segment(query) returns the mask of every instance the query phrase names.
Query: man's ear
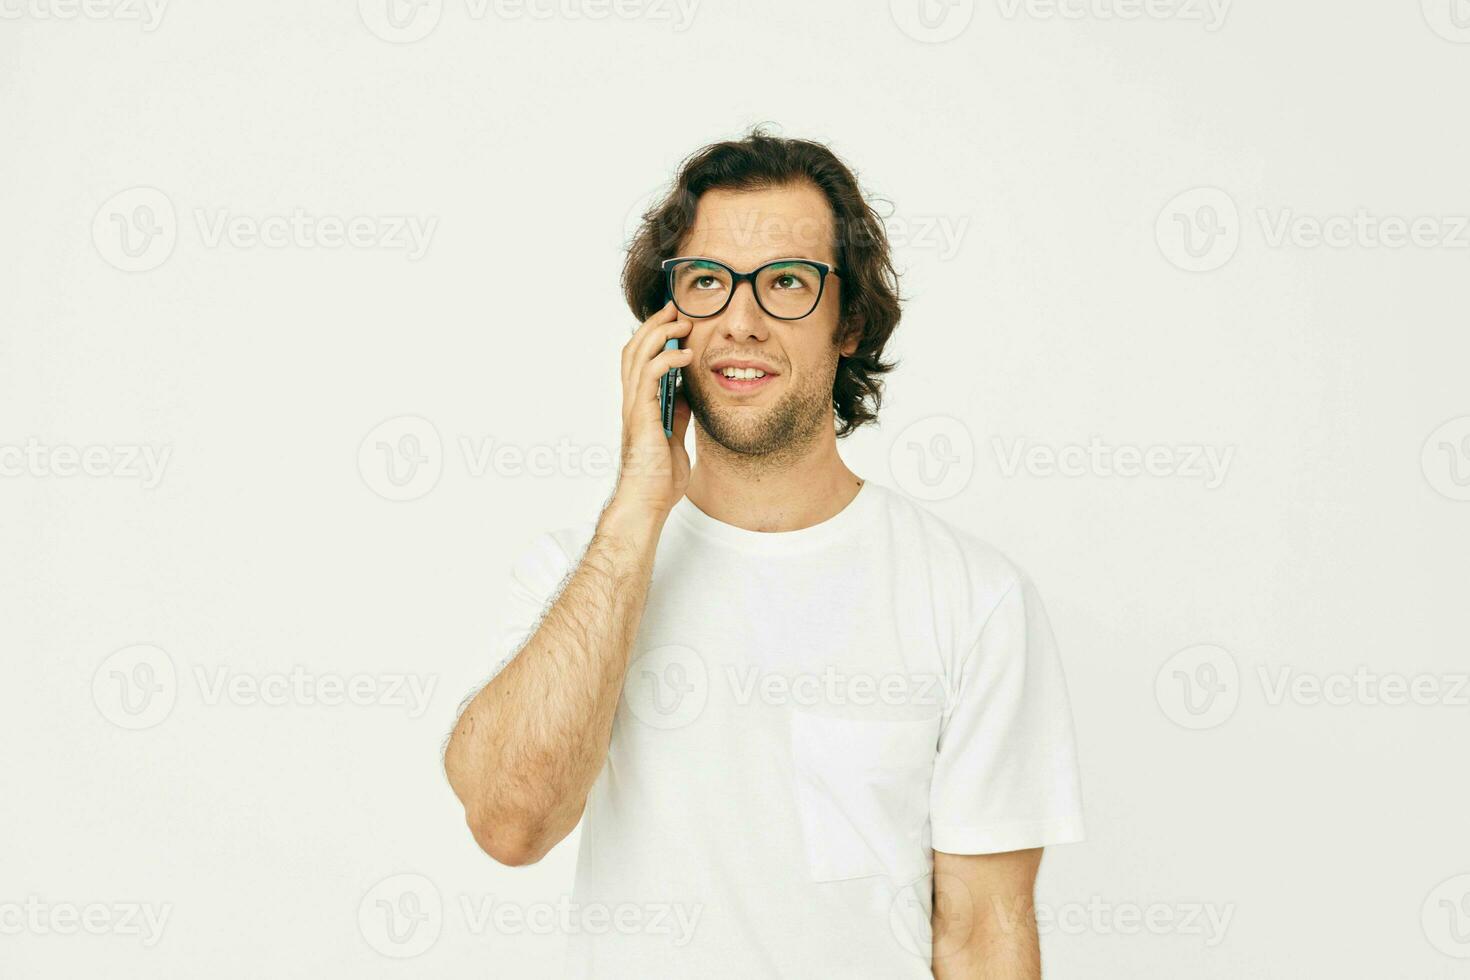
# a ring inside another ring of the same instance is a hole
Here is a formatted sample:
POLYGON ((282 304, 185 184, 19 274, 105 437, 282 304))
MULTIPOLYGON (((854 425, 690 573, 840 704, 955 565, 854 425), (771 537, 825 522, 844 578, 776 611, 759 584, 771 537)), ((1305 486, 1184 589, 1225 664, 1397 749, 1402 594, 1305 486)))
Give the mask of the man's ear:
POLYGON ((857 349, 861 341, 864 322, 861 316, 857 316, 839 323, 837 335, 842 338, 838 343, 839 355, 849 358, 857 349))

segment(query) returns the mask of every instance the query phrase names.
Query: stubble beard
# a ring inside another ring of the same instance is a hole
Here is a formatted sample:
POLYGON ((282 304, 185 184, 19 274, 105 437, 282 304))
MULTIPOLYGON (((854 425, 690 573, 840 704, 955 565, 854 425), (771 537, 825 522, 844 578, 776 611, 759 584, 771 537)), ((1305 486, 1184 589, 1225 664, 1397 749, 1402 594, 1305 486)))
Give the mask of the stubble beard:
POLYGON ((683 386, 693 419, 713 444, 731 456, 746 457, 766 465, 788 459, 800 458, 819 435, 824 424, 832 425, 832 385, 835 377, 836 357, 835 349, 829 371, 821 375, 808 375, 810 382, 804 386, 788 388, 777 402, 764 410, 728 407, 720 404, 712 390, 717 383, 706 371, 691 378, 686 368, 683 386))

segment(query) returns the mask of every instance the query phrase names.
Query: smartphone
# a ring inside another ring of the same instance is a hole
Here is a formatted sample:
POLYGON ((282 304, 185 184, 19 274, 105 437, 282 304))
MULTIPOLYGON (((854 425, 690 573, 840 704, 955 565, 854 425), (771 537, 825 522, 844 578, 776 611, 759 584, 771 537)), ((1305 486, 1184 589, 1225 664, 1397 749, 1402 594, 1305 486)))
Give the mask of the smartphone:
MULTIPOLYGON (((676 387, 680 383, 681 371, 678 367, 670 370, 660 379, 659 395, 661 418, 666 437, 672 438, 676 387)), ((679 348, 679 338, 670 338, 665 345, 665 350, 674 350, 679 348)), ((667 293, 665 293, 665 302, 667 302, 667 293)))

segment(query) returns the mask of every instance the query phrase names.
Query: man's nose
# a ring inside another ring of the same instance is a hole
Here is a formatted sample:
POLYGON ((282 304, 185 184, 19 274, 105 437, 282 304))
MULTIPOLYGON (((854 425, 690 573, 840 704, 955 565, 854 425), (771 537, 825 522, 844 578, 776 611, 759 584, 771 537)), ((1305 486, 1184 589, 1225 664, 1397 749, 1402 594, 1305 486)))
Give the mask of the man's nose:
POLYGON ((721 316, 721 328, 726 335, 735 340, 747 338, 764 339, 766 332, 763 312, 756 299, 754 283, 748 281, 737 284, 727 307, 721 316))

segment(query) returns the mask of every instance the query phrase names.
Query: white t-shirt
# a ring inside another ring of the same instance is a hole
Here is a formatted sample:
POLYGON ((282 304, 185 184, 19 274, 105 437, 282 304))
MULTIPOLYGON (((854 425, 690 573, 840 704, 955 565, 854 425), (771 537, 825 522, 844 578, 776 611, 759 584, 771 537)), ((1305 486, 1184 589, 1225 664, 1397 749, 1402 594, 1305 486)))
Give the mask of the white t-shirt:
MULTIPOLYGON (((754 532, 714 520, 684 498, 672 509, 658 544, 649 594, 614 723, 608 759, 591 792, 583 818, 574 890, 554 926, 568 933, 567 976, 589 978, 930 978, 931 849, 960 854, 999 852, 1082 840, 1083 828, 1074 736, 1064 679, 1049 621, 1029 578, 1000 552, 890 489, 867 480, 844 510, 818 525, 790 532, 754 532)), ((589 522, 539 536, 513 567, 511 614, 500 639, 503 658, 519 649, 583 554, 595 527, 589 522)))

